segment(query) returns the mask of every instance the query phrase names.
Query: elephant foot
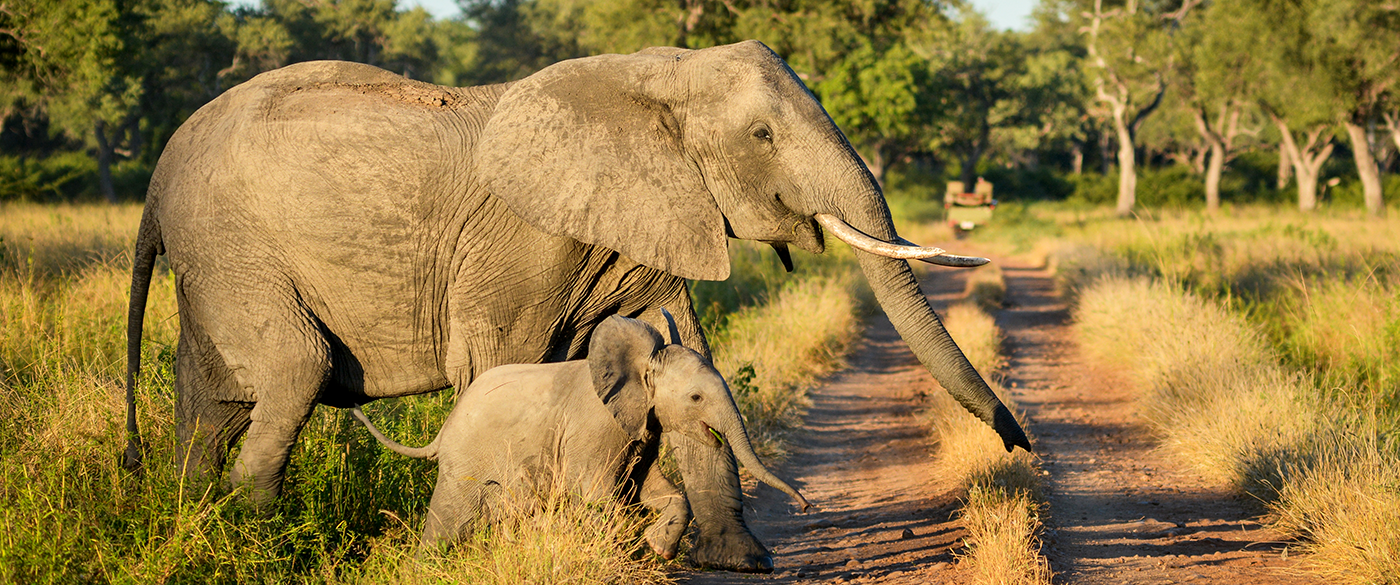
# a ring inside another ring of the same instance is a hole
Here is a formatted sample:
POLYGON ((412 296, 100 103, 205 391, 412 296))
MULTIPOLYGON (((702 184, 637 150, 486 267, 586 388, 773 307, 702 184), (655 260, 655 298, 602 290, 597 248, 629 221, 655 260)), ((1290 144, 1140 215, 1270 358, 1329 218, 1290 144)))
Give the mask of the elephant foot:
POLYGON ((672 560, 676 555, 680 540, 683 534, 687 521, 678 522, 673 519, 669 521, 664 518, 645 529, 644 536, 647 543, 656 554, 667 560, 672 560))
POLYGON ((741 533, 733 532, 721 535, 715 535, 707 538, 698 536, 689 552, 689 561, 697 567, 745 573, 771 573, 773 569, 772 555, 765 546, 745 530, 741 533))

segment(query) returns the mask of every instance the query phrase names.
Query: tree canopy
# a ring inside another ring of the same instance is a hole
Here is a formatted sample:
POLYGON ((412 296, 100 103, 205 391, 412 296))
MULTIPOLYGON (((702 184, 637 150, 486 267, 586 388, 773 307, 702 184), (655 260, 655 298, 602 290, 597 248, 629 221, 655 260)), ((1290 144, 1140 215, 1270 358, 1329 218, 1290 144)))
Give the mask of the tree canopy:
POLYGON ((1352 159, 1367 209, 1382 213, 1384 179, 1400 162, 1400 6, 1369 0, 1040 0, 1029 31, 998 30, 959 0, 460 0, 462 18, 446 21, 389 0, 266 0, 251 9, 213 0, 0 0, 0 198, 49 198, 73 191, 70 167, 93 176, 96 195, 137 197, 165 142, 186 116, 227 89, 266 70, 309 59, 341 59, 369 63, 408 77, 456 86, 517 80, 559 60, 657 45, 701 48, 748 39, 761 39, 783 57, 816 95, 881 181, 891 172, 970 182, 978 174, 1036 173, 1045 167, 1070 178, 1092 167, 1117 174, 1117 206, 1123 214, 1135 208, 1139 168, 1180 167, 1203 184, 1201 204, 1215 210, 1222 202, 1222 177, 1235 165, 1273 151, 1279 173, 1271 192, 1291 181, 1305 210, 1318 204, 1317 190, 1334 152, 1352 159))

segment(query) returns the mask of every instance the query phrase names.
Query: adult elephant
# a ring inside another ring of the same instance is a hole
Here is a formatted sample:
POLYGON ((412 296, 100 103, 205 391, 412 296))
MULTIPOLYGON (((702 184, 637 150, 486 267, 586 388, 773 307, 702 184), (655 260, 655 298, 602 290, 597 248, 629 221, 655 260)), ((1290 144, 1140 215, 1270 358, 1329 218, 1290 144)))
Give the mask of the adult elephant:
MULTIPOLYGON (((561 361, 585 357, 590 331, 606 317, 618 313, 663 327, 662 308, 674 314, 686 345, 709 354, 683 279, 727 279, 727 237, 769 242, 785 260, 788 243, 817 254, 823 251, 823 227, 864 250, 856 256, 879 302, 920 360, 964 406, 999 432, 1007 448, 1029 446, 1021 429, 959 350, 925 300, 905 259, 920 257, 957 265, 967 260, 908 245, 897 236, 879 187, 828 115, 784 62, 763 44, 752 41, 704 50, 651 49, 632 55, 605 55, 560 62, 516 83, 459 89, 411 81, 368 65, 334 62, 303 63, 266 73, 223 94, 194 114, 171 138, 152 178, 136 246, 129 323, 127 462, 140 464, 133 396, 145 299, 156 254, 167 254, 174 274, 181 329, 176 361, 177 423, 185 473, 220 472, 229 446, 247 432, 229 480, 251 483, 257 503, 277 497, 294 439, 317 403, 345 407, 375 399, 466 387, 476 375, 501 364, 561 361)), ((744 526, 734 458, 728 448, 670 435, 697 525, 691 556, 700 565, 748 571, 771 570, 769 553, 744 526)))

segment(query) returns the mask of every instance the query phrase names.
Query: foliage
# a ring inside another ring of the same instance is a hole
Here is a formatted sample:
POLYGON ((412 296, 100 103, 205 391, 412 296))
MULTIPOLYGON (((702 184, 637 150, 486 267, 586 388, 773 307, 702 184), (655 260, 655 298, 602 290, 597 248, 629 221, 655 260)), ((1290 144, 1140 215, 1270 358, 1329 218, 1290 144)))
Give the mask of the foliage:
POLYGON ((1333 142, 1340 122, 1366 135, 1365 143, 1337 149, 1342 160, 1372 157, 1382 177, 1355 183, 1355 172, 1321 158, 1320 183, 1339 176, 1343 184, 1327 191, 1345 205, 1361 199, 1374 211, 1400 160, 1393 138, 1396 115, 1399 54, 1389 39, 1400 32, 1400 13, 1390 6, 1358 0, 1248 0, 1233 2, 1102 0, 1043 0, 1036 5, 1032 31, 997 31, 966 4, 902 0, 677 0, 463 0, 463 18, 443 21, 392 0, 269 0, 255 7, 205 0, 14 0, 0 7, 0 145, 6 158, 0 199, 138 199, 164 144, 189 114, 229 88, 263 71, 312 58, 367 62, 410 77, 457 86, 516 80, 562 59, 662 45, 701 48, 753 38, 770 45, 812 89, 882 183, 921 181, 917 190, 937 199, 944 180, 989 176, 1009 197, 1062 199, 1080 187, 1076 202, 1101 202, 1106 182, 1079 173, 1096 162, 1106 169, 1130 152, 1132 176, 1142 166, 1142 206, 1190 206, 1201 190, 1169 182, 1205 182, 1224 204, 1281 199, 1264 163, 1286 132, 1311 157, 1333 142), (69 153, 85 152, 96 164, 81 174, 69 153), (1308 150, 1305 133, 1317 130, 1320 138, 1308 150))

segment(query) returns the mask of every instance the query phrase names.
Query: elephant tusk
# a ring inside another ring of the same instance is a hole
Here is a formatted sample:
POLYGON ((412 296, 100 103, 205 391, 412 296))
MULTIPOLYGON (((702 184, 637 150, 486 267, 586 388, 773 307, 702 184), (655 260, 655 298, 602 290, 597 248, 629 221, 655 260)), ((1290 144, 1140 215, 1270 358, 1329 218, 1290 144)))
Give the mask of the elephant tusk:
POLYGON ((963 267, 981 266, 990 262, 987 258, 954 255, 940 248, 918 246, 896 236, 896 240, 892 243, 877 239, 855 228, 837 217, 827 214, 816 214, 814 217, 820 225, 839 239, 857 249, 876 255, 892 258, 910 260, 920 260, 928 263, 946 266, 963 267))

